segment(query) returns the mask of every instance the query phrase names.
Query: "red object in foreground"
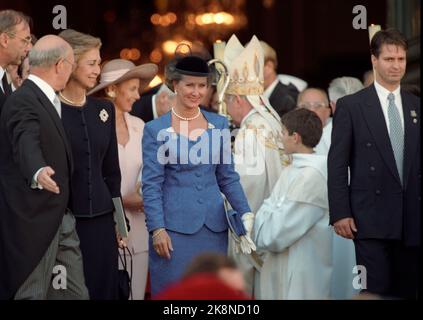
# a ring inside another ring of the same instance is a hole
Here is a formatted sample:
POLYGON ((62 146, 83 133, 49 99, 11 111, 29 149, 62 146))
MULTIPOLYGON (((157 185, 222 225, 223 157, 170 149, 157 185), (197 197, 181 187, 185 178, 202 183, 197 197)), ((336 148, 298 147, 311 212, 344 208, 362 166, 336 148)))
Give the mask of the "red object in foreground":
POLYGON ((200 273, 181 280, 171 285, 161 293, 154 297, 153 300, 250 300, 244 293, 230 287, 214 274, 212 273, 200 273))

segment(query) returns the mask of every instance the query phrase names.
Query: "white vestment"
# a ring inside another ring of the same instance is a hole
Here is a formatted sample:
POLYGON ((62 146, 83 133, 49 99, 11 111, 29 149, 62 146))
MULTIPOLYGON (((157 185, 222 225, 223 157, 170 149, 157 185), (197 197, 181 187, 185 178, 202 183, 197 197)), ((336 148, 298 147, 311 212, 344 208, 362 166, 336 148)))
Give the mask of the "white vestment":
POLYGON ((292 164, 283 170, 270 196, 256 214, 254 230, 254 238, 258 251, 264 252, 264 262, 260 274, 260 298, 265 299, 326 299, 330 297, 330 291, 332 268, 332 231, 329 225, 329 214, 328 210, 326 156, 311 154, 294 154, 292 164))
POLYGON ((320 155, 324 155, 327 156, 329 151, 331 142, 332 124, 332 120, 333 119, 329 118, 326 124, 323 128, 322 136, 318 144, 314 149, 315 153, 320 155))
MULTIPOLYGON (((284 166, 288 164, 289 158, 283 154, 283 149, 280 137, 281 130, 277 136, 269 123, 255 107, 244 118, 235 139, 234 146, 234 155, 235 169, 240 176, 241 184, 245 193, 251 209, 254 214, 263 203, 266 198, 270 196, 272 190, 284 166)), ((234 245, 230 237, 229 246, 229 255, 235 260, 237 264, 243 272, 246 284, 246 292, 258 299, 260 298, 256 288, 259 284, 256 274, 257 271, 247 256, 243 254, 234 252, 234 245)), ((261 111, 271 116, 264 108, 261 111)))
MULTIPOLYGON (((355 274, 353 273, 353 269, 356 264, 355 251, 353 240, 343 238, 334 232, 333 233, 333 268, 331 290, 331 299, 351 299, 354 295, 359 293, 359 290, 355 289, 352 284, 355 274)), ((332 120, 330 117, 327 123, 323 130, 322 136, 318 144, 315 148, 316 154, 324 155, 327 156, 330 148, 332 128, 332 120)))

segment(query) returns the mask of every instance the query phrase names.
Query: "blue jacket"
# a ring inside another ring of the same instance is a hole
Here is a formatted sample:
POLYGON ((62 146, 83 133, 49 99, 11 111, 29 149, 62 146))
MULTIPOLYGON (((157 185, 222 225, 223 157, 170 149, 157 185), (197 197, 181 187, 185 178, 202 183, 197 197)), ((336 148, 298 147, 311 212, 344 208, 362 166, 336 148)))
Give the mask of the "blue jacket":
POLYGON ((195 141, 191 141, 186 137, 175 133, 171 125, 171 116, 170 112, 155 120, 147 123, 144 129, 142 145, 143 151, 142 187, 147 225, 149 232, 161 227, 174 231, 187 234, 194 234, 205 225, 214 232, 222 232, 228 229, 221 192, 226 196, 233 208, 241 214, 251 211, 239 180, 239 175, 235 172, 231 152, 231 144, 227 121, 224 117, 205 111, 201 111, 209 124, 209 129, 205 132, 195 141), (222 129, 227 129, 224 136, 222 129))

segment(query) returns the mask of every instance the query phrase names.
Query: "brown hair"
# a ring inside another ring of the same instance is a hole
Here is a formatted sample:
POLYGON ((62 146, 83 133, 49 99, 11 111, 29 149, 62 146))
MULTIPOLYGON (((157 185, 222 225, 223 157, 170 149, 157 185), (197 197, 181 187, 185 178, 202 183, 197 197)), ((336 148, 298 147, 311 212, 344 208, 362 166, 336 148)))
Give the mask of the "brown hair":
POLYGON ((394 45, 402 47, 406 52, 408 48, 408 43, 405 37, 402 33, 395 29, 390 29, 382 30, 377 32, 373 37, 371 41, 370 48, 371 54, 378 58, 380 54, 383 45, 394 45))
POLYGON ((195 274, 204 272, 211 273, 216 273, 223 268, 236 269, 238 268, 234 261, 230 258, 224 255, 215 253, 204 253, 194 258, 185 271, 183 277, 187 277, 195 274))
POLYGON ((322 135, 323 128, 322 123, 320 119, 315 112, 309 110, 304 108, 298 108, 300 109, 295 109, 284 114, 281 120, 282 124, 286 129, 291 136, 295 132, 301 136, 303 145, 310 148, 314 148, 319 142, 322 135))
POLYGON ((92 49, 100 49, 102 44, 100 38, 96 37, 76 31, 72 29, 67 29, 61 32, 57 35, 70 44, 74 52, 75 60, 78 61, 81 56, 88 51, 92 49))

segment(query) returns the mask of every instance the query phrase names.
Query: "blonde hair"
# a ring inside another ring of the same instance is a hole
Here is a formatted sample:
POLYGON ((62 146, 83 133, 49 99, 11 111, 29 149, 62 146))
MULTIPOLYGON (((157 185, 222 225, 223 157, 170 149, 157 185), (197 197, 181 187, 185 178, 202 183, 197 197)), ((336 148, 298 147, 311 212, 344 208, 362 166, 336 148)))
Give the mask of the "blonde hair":
POLYGON ((260 41, 261 46, 263 50, 264 57, 264 61, 265 63, 270 60, 270 61, 274 62, 275 68, 276 70, 278 63, 278 61, 276 52, 270 45, 263 41, 260 41))
POLYGON ((72 29, 67 29, 61 32, 57 35, 70 44, 74 52, 75 60, 78 61, 81 56, 88 51, 92 49, 100 49, 102 44, 100 38, 96 37, 76 31, 72 29))

